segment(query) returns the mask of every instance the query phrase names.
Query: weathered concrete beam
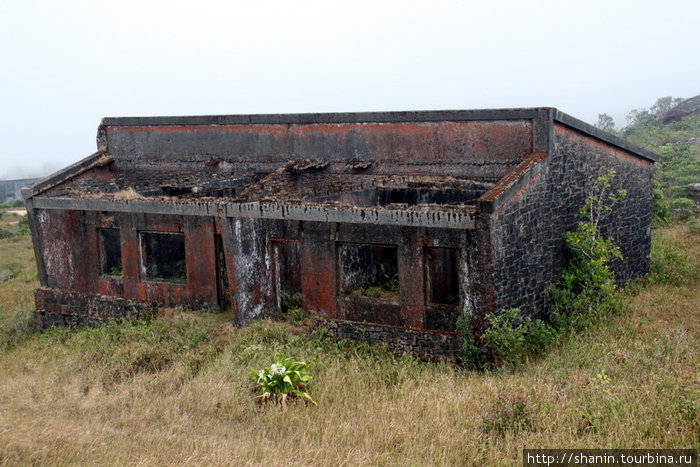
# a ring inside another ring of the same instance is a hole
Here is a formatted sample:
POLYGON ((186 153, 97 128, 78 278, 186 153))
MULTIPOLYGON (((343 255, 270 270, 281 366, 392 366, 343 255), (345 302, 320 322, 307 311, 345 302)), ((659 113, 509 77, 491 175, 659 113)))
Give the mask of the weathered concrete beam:
POLYGON ((52 209, 162 214, 208 216, 259 219, 281 219, 305 221, 390 225, 461 229, 475 229, 474 207, 465 206, 464 212, 453 212, 434 206, 418 211, 380 208, 334 207, 311 205, 291 205, 255 202, 245 203, 208 203, 197 200, 180 201, 176 202, 139 200, 103 200, 36 197, 34 201, 34 209, 52 209))

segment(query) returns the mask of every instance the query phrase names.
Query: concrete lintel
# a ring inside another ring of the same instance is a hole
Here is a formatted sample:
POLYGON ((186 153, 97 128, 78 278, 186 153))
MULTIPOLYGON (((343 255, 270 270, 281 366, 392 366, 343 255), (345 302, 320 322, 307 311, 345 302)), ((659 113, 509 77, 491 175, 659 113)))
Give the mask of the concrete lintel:
POLYGON ((311 205, 292 205, 252 202, 244 203, 170 202, 162 202, 143 200, 96 200, 61 198, 34 198, 34 209, 53 209, 124 212, 159 214, 251 218, 264 219, 283 219, 301 221, 407 226, 458 229, 475 229, 474 217, 471 212, 458 213, 438 210, 412 211, 389 209, 331 207, 311 205))

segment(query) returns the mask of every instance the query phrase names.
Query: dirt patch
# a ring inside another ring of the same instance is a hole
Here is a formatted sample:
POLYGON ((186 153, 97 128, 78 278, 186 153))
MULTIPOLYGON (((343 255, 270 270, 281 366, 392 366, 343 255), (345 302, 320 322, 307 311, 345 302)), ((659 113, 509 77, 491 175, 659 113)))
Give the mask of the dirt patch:
POLYGON ((9 210, 5 211, 6 213, 13 214, 21 216, 23 216, 27 215, 27 213, 26 209, 12 209, 14 210, 9 210))

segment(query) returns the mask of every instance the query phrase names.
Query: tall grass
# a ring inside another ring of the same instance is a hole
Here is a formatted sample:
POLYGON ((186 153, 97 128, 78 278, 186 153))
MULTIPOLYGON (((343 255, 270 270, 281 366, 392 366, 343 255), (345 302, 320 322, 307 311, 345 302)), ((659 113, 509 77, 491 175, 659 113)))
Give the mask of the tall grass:
MULTIPOLYGON (((332 341, 324 332, 279 321, 261 320, 241 329, 230 325, 230 315, 166 310, 150 322, 108 324, 100 328, 75 331, 56 329, 42 335, 13 331, 31 310, 31 290, 36 284, 28 238, 0 241, 0 264, 16 264, 17 276, 0 285, 0 319, 5 343, 0 349, 0 465, 520 465, 522 448, 553 447, 602 448, 700 448, 700 298, 697 279, 678 284, 655 280, 635 290, 626 313, 609 316, 586 331, 560 343, 540 359, 524 364, 514 373, 473 373, 447 363, 428 363, 357 343, 332 341), (309 390, 318 406, 297 402, 285 412, 258 409, 254 401, 254 384, 247 369, 269 366, 275 353, 317 362, 310 368, 314 378, 309 390), (521 395, 528 408, 530 424, 524 430, 484 430, 484 420, 501 394, 521 395)), ((690 264, 699 263, 700 246, 683 225, 660 230, 660 237, 688 254, 690 264)))

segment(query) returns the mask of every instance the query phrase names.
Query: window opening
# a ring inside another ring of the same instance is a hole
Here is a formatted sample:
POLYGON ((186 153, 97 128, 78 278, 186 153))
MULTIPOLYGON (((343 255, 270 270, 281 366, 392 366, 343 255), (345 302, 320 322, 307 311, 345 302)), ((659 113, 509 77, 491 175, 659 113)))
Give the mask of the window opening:
POLYGON ((342 244, 340 250, 341 276, 341 287, 343 294, 353 296, 361 296, 399 301, 398 260, 397 247, 391 246, 352 244, 342 244))
POLYGON ((277 306, 278 310, 285 313, 294 308, 301 308, 302 304, 301 265, 299 247, 299 241, 295 240, 279 239, 271 239, 270 243, 272 252, 274 285, 276 294, 277 306))
POLYGON ((142 277, 149 279, 175 281, 186 281, 187 277, 185 257, 185 241, 184 234, 178 233, 146 232, 140 232, 141 256, 141 269, 142 277))
POLYGON ((100 274, 117 277, 122 277, 122 267, 121 250, 120 233, 119 229, 107 228, 102 229, 98 229, 99 254, 100 260, 100 274))
POLYGON ((427 282, 428 286, 427 297, 429 304, 456 306, 459 305, 460 300, 459 285, 459 250, 455 248, 436 248, 430 247, 426 249, 427 267, 427 282))

